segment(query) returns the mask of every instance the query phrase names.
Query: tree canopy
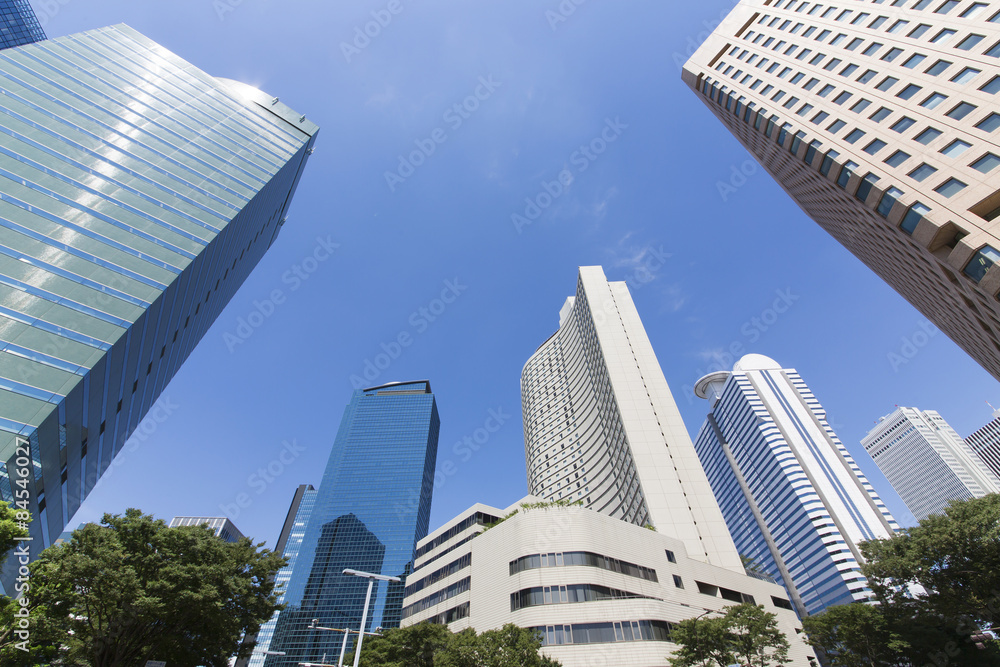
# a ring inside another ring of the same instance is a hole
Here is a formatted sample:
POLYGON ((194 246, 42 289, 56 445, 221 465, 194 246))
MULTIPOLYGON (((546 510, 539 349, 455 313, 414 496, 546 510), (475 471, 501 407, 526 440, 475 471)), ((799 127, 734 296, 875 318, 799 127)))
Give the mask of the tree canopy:
POLYGON ((890 538, 862 543, 860 547, 866 562, 861 567, 874 594, 875 606, 857 603, 829 609, 802 622, 811 644, 826 653, 833 667, 856 667, 872 665, 1000 665, 1000 648, 995 641, 983 641, 985 628, 997 625, 1000 608, 1000 495, 994 494, 977 499, 951 502, 943 513, 930 516, 890 538))
POLYGON ((970 618, 983 624, 996 625, 1000 611, 1000 495, 992 494, 981 498, 963 501, 952 501, 942 514, 935 514, 921 520, 918 526, 906 529, 890 539, 874 540, 861 544, 861 550, 867 562, 862 568, 876 596, 882 601, 906 603, 917 598, 929 609, 948 618, 970 618), (913 584, 923 587, 923 592, 914 593, 913 584))
POLYGON ((671 667, 726 667, 734 663, 748 667, 767 667, 786 664, 789 645, 787 639, 777 626, 777 616, 758 605, 745 603, 727 607, 723 616, 711 618, 697 617, 680 622, 672 631, 672 639, 679 647, 669 659, 671 667))
POLYGON ((285 560, 245 538, 233 544, 218 538, 205 526, 170 528, 163 522, 132 508, 123 515, 104 515, 101 525, 89 524, 74 532, 71 541, 45 550, 31 567, 33 602, 55 628, 57 645, 68 647, 67 661, 98 667, 115 667, 159 660, 175 665, 204 665, 208 667, 225 667, 231 654, 248 654, 253 646, 240 644, 241 637, 255 633, 277 608, 272 579, 285 560))
POLYGON ((0 501, 0 561, 4 560, 17 544, 16 538, 28 536, 28 531, 26 527, 31 518, 26 510, 16 510, 6 502, 0 501))
MULTIPOLYGON (((360 665, 364 667, 559 667, 560 663, 540 654, 541 640, 535 633, 512 624, 478 634, 472 628, 452 634, 446 626, 426 623, 403 628, 385 630, 381 636, 364 639, 362 647, 360 665)), ((353 664, 353 655, 345 659, 345 664, 353 664)))
POLYGON ((802 620, 809 644, 824 651, 831 667, 880 667, 895 664, 903 653, 910 648, 910 644, 895 630, 892 618, 886 615, 883 607, 864 603, 855 603, 830 607, 820 614, 802 620))

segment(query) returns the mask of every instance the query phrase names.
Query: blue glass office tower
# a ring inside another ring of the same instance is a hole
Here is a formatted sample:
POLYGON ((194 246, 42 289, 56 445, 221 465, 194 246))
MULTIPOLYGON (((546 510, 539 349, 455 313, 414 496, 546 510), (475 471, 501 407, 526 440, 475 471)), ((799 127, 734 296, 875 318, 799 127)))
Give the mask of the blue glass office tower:
MULTIPOLYGON (((284 603, 284 594, 298 558, 318 492, 312 485, 305 484, 298 487, 295 493, 274 551, 280 553, 287 561, 286 565, 279 570, 275 577, 275 590, 279 591, 278 604, 284 603)), ((275 612, 271 618, 262 625, 254 640, 255 648, 249 659, 237 660, 236 667, 261 667, 265 659, 265 652, 270 649, 275 629, 280 612, 275 612)))
POLYGON ((695 441, 695 447, 738 550, 785 587, 799 616, 814 615, 829 606, 865 600, 872 595, 860 567, 864 561, 857 544, 865 540, 889 538, 900 528, 828 422, 826 412, 797 372, 759 354, 744 355, 731 372, 718 372, 705 376, 695 386, 696 395, 709 400, 713 406, 695 441))
MULTIPOLYGON (((440 421, 428 381, 390 384, 356 391, 343 416, 288 587, 284 595, 285 609, 280 613, 269 650, 284 652, 285 656, 267 656, 265 667, 293 666, 301 662, 332 662, 339 656, 343 634, 308 627, 315 618, 322 627, 359 629, 369 580, 341 574, 345 568, 404 578, 412 569, 416 542, 427 535, 440 421)), ((370 604, 366 629, 399 627, 404 585, 377 581, 370 604)))
POLYGON ((0 49, 14 47, 45 40, 46 36, 28 0, 0 0, 0 49))
POLYGON ((127 26, 115 26, 0 51, 0 498, 7 501, 26 484, 35 556, 56 538, 145 415, 168 415, 173 405, 159 399, 161 392, 277 236, 319 128, 274 98, 246 85, 208 75, 127 26), (19 448, 25 465, 16 465, 19 448))

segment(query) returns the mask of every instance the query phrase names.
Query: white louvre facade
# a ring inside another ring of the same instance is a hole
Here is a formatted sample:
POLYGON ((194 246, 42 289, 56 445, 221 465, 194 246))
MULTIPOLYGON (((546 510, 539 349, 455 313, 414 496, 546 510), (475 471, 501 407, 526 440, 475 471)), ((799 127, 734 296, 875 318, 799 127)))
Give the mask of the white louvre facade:
POLYGON ((994 413, 994 419, 964 439, 966 442, 986 465, 996 476, 1000 477, 1000 411, 994 413))
POLYGON ((1000 493, 1000 481, 975 452, 936 411, 921 411, 915 408, 900 407, 890 414, 881 418, 878 424, 861 442, 917 520, 943 511, 950 500, 964 500, 981 497, 990 493, 1000 493))
POLYGON ((578 501, 602 513, 640 526, 651 525, 661 533, 684 541, 689 557, 743 573, 743 567, 671 393, 625 283, 608 281, 601 267, 581 267, 574 296, 568 297, 559 315, 559 329, 529 358, 521 374, 521 390, 529 493, 545 499, 578 501))
POLYGON ((827 421, 825 410, 796 371, 762 355, 745 355, 730 372, 713 373, 699 380, 694 392, 710 401, 711 410, 696 439, 696 447, 738 549, 787 587, 791 599, 801 615, 818 613, 827 607, 867 599, 871 592, 859 568, 863 559, 857 544, 866 540, 887 538, 900 528, 827 421))

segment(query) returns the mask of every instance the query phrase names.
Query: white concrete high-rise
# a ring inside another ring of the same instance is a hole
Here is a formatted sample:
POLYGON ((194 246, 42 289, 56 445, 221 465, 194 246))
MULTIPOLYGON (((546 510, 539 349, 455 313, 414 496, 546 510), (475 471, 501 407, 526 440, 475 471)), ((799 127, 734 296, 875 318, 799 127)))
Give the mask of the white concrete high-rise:
POLYGON ((976 454, 996 476, 1000 477, 1000 410, 993 412, 993 420, 964 439, 976 454))
POLYGON ((985 464, 973 450, 936 411, 921 411, 915 408, 898 407, 895 411, 881 419, 861 442, 916 519, 920 520, 932 514, 941 513, 951 500, 978 498, 990 493, 1000 493, 1000 480, 985 464))
POLYGON ((900 528, 827 421, 826 412, 795 370, 785 369, 769 357, 753 354, 744 356, 730 372, 715 372, 700 379, 694 388, 697 395, 710 401, 712 408, 694 443, 739 552, 784 585, 800 615, 815 614, 830 606, 868 599, 870 592, 859 565, 864 561, 857 544, 863 541, 890 537, 900 528))
POLYGON ((849 2, 798 0, 742 0, 683 67, 683 80, 809 216, 910 302, 995 377, 1000 378, 1000 37, 1000 4, 993 0, 853 0, 849 2))
POLYGON ((550 500, 580 501, 587 507, 637 525, 650 525, 663 534, 682 540, 690 557, 743 573, 742 564, 669 388, 625 283, 608 281, 601 267, 580 267, 576 295, 568 298, 560 312, 559 329, 535 351, 522 370, 521 387, 529 493, 550 500))

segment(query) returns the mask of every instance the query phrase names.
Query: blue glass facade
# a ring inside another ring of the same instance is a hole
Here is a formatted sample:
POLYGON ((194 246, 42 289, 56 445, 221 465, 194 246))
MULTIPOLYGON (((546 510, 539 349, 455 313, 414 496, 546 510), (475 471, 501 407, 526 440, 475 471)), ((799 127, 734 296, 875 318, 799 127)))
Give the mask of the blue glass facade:
MULTIPOLYGON (((281 592, 278 599, 279 604, 284 603, 284 594, 301 550, 309 520, 313 510, 318 492, 310 485, 303 485, 296 491, 286 524, 277 543, 275 551, 280 552, 288 562, 275 576, 275 589, 281 592)), ((275 612, 271 619, 262 625, 255 640, 255 649, 249 660, 238 662, 236 666, 263 667, 266 652, 270 649, 280 612, 275 612)))
POLYGON ((44 40, 46 36, 28 0, 0 0, 0 49, 10 48, 44 40))
POLYGON ((146 414, 160 415, 171 406, 158 404, 159 395, 277 236, 319 128, 275 99, 245 84, 211 77, 127 26, 115 26, 0 51, 0 500, 12 501, 11 483, 26 475, 35 555, 56 538, 146 414), (30 453, 31 465, 15 466, 17 448, 30 453))
MULTIPOLYGON (((314 618, 319 626, 357 630, 360 625, 369 580, 341 574, 345 568, 404 578, 412 569, 417 541, 427 535, 439 430, 439 421, 434 396, 427 382, 393 384, 356 391, 346 409, 315 502, 304 539, 284 597, 286 607, 279 615, 269 650, 285 652, 286 656, 266 656, 265 667, 292 666, 305 662, 334 661, 339 654, 344 635, 336 632, 307 629, 314 618)), ((369 605, 366 629, 399 627, 405 583, 377 582, 369 605)))
POLYGON ((827 421, 825 411, 794 369, 783 369, 770 359, 768 365, 750 370, 736 370, 719 383, 713 407, 694 443, 737 550, 788 590, 789 596, 800 616, 815 614, 830 606, 867 599, 871 594, 860 568, 862 558, 856 544, 865 540, 887 538, 899 527, 827 421))

